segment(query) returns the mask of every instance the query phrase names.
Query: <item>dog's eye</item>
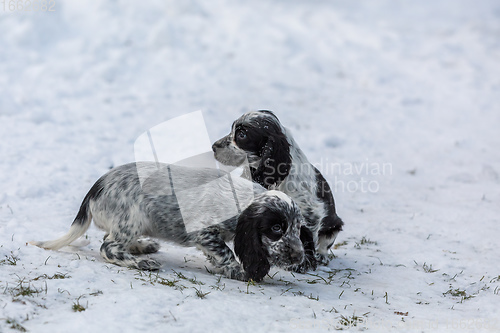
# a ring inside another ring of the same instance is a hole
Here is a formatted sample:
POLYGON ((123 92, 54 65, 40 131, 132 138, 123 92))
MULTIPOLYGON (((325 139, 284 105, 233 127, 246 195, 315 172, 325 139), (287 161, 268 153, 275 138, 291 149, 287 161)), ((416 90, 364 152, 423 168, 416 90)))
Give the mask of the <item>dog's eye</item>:
POLYGON ((282 233, 282 229, 281 225, 277 224, 273 226, 272 225, 271 231, 274 233, 278 234, 282 233))
POLYGON ((247 135, 245 130, 239 129, 236 133, 236 138, 240 140, 242 140, 246 139, 247 135))

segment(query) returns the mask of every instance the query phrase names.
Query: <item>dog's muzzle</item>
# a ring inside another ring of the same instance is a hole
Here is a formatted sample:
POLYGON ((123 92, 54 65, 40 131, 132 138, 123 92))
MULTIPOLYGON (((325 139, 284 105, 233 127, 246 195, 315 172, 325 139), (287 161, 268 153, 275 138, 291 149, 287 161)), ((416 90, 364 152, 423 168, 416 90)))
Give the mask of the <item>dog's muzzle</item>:
POLYGON ((301 264, 304 261, 305 257, 305 251, 302 242, 297 238, 288 238, 287 241, 289 249, 290 257, 290 264, 295 265, 301 264))
POLYGON ((217 150, 224 149, 222 148, 227 148, 230 142, 229 137, 230 136, 226 136, 218 140, 212 145, 212 151, 213 149, 214 153, 217 153, 217 150))
POLYGON ((232 145, 229 135, 218 140, 212 145, 212 149, 216 160, 225 165, 232 166, 240 166, 245 163, 247 158, 247 154, 242 150, 232 145))

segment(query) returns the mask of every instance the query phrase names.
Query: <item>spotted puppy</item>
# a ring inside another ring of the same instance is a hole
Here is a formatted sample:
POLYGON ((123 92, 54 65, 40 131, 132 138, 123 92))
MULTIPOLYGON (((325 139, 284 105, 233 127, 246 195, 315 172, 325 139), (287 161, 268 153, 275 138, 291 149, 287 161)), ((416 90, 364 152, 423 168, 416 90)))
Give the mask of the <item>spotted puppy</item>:
POLYGON ((159 244, 153 240, 139 239, 141 235, 173 241, 186 246, 195 246, 204 252, 218 273, 232 279, 261 281, 273 265, 288 269, 301 263, 304 258, 304 249, 299 236, 300 227, 304 222, 298 206, 286 195, 277 191, 269 191, 245 179, 233 177, 230 189, 225 182, 216 183, 221 176, 220 171, 209 169, 198 169, 146 162, 128 164, 112 169, 95 183, 85 197, 68 233, 57 240, 31 243, 43 248, 57 250, 73 242, 84 234, 94 219, 95 225, 106 232, 100 252, 104 259, 113 264, 145 270, 158 270, 162 265, 155 260, 134 256, 138 254, 147 254, 159 251, 159 244), (235 215, 213 224, 214 199, 233 200, 233 193, 253 188, 256 197, 235 215), (180 208, 178 200, 182 195, 184 204, 183 209, 188 212, 197 211, 199 219, 187 225, 180 208), (240 264, 226 242, 234 239, 234 251, 240 260, 240 264), (213 182, 217 185, 207 188, 199 185, 213 182), (140 174, 148 176, 142 180, 140 174))
POLYGON ((298 204, 306 221, 306 225, 300 233, 307 253, 306 260, 300 265, 294 270, 301 272, 316 268, 318 263, 326 266, 329 261, 327 255, 343 225, 342 221, 336 213, 334 200, 331 189, 320 171, 311 164, 292 136, 289 130, 282 125, 274 113, 270 111, 261 110, 244 114, 232 123, 231 133, 215 142, 212 147, 216 159, 223 164, 237 166, 248 160, 250 168, 250 176, 253 181, 268 189, 274 189, 284 192, 298 204), (312 235, 310 238, 306 233, 312 235))

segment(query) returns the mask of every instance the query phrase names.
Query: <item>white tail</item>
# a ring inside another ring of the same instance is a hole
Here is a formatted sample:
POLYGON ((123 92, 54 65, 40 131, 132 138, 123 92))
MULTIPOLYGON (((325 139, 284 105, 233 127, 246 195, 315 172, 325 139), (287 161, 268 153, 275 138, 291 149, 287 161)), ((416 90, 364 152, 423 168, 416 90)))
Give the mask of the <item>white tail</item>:
POLYGON ((87 231, 90 226, 92 220, 92 216, 88 210, 84 216, 77 217, 71 226, 69 232, 65 235, 58 239, 50 241, 32 241, 28 243, 35 245, 42 248, 53 250, 57 250, 65 246, 69 245, 73 242, 79 238, 87 231))

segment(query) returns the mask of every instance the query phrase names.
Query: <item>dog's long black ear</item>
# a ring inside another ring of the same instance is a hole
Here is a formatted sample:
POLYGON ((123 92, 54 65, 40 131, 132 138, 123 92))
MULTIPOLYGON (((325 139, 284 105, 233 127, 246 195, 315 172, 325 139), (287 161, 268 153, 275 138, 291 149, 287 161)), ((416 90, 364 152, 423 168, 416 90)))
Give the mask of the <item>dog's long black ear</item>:
POLYGON ((268 126, 274 133, 268 137, 260 152, 261 158, 260 164, 252 171, 252 179, 264 187, 268 189, 273 185, 276 185, 284 179, 289 173, 292 161, 290 153, 290 145, 285 135, 277 125, 268 126))
POLYGON ((253 206, 251 205, 239 216, 235 234, 234 245, 234 249, 236 254, 239 258, 247 274, 248 278, 257 282, 261 281, 270 269, 270 264, 268 260, 268 255, 263 246, 260 234, 259 225, 259 219, 253 206))

